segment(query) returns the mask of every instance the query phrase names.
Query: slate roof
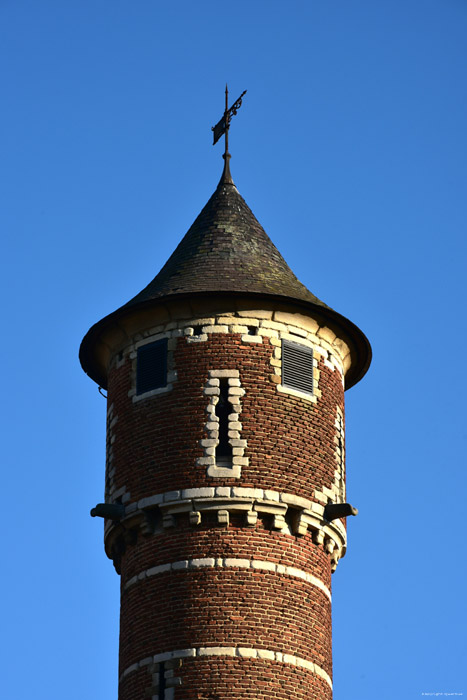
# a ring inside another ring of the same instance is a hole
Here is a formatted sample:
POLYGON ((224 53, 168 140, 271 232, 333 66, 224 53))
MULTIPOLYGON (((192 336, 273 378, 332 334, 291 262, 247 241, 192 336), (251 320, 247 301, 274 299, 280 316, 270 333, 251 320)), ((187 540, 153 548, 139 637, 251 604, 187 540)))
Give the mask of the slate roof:
POLYGON ((240 292, 276 295, 308 302, 328 308, 298 280, 239 193, 231 178, 227 165, 216 190, 162 269, 150 283, 124 306, 128 306, 167 296, 208 292, 240 292))
POLYGON ((240 195, 231 178, 227 156, 223 174, 215 192, 161 270, 147 286, 127 303, 92 326, 84 338, 80 348, 80 360, 84 371, 103 387, 106 387, 106 373, 98 357, 98 347, 107 330, 132 313, 150 307, 158 302, 183 297, 206 296, 217 293, 267 297, 276 301, 295 302, 300 306, 311 308, 344 332, 344 338, 350 338, 354 357, 346 378, 346 387, 352 386, 365 374, 371 361, 371 347, 366 337, 357 326, 321 301, 298 280, 240 195))

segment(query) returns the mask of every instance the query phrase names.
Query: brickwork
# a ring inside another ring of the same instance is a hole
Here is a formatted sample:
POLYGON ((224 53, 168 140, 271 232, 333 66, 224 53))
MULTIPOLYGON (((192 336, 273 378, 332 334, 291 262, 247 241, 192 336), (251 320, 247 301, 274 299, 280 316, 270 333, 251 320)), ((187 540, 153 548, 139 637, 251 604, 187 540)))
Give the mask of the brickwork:
POLYGON ((340 502, 344 493, 344 375, 350 359, 347 346, 312 318, 303 315, 263 310, 238 311, 170 321, 138 333, 116 349, 108 374, 107 501, 125 504, 125 515, 120 522, 105 522, 106 549, 121 573, 120 700, 204 698, 330 698, 332 694, 331 603, 331 573, 347 548, 344 521, 326 522, 323 509, 329 501, 340 502), (169 377, 165 387, 136 397, 136 352, 139 345, 167 337, 169 377), (305 394, 281 385, 281 340, 287 338, 312 348, 314 359, 314 392, 305 394), (215 456, 220 437, 217 407, 223 381, 228 402, 230 461, 215 456))
MULTIPOLYGON (((238 396, 243 428, 242 437, 249 445, 244 458, 250 462, 242 468, 242 480, 244 484, 294 493, 317 501, 314 491, 323 488, 331 490, 335 479, 334 447, 336 434, 336 406, 343 412, 343 383, 341 358, 328 342, 316 336, 316 345, 307 339, 316 354, 316 394, 308 397, 296 397, 293 391, 280 387, 280 367, 272 367, 271 361, 277 360, 278 338, 269 335, 243 336, 243 326, 234 334, 226 324, 214 324, 215 319, 209 319, 212 325, 203 327, 207 331, 205 341, 193 343, 190 335, 182 335, 181 329, 174 329, 178 336, 173 338, 174 373, 178 374, 169 391, 152 400, 133 402, 127 399, 135 395, 135 359, 134 344, 127 348, 127 362, 111 369, 109 376, 109 400, 114 402, 120 421, 115 428, 118 436, 113 445, 114 464, 119 464, 116 488, 124 486, 134 501, 148 494, 206 485, 205 473, 198 467, 205 455, 201 442, 206 439, 206 399, 202 389, 207 385, 209 370, 230 369, 239 373, 245 394, 242 407, 238 396), (314 442, 321 447, 314 455, 313 474, 311 474, 308 454, 314 442), (264 466, 268 467, 269 483, 265 483, 264 466), (320 404, 315 411, 310 403, 320 404), (167 439, 167 430, 171 435, 170 445, 167 439), (211 334, 212 327, 220 330, 211 334)), ((289 337, 291 328, 272 320, 246 319, 277 326, 266 330, 289 337)), ((227 476, 226 483, 233 483, 227 476)), ((187 324, 185 330, 193 330, 187 324)))

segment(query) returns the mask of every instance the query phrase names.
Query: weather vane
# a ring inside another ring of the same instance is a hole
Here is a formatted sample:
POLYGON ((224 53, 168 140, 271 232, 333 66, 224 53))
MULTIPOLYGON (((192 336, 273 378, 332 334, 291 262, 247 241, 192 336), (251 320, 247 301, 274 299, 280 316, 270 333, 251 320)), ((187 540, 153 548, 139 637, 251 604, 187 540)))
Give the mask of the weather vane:
POLYGON ((220 121, 212 128, 213 134, 213 146, 225 133, 225 148, 224 159, 228 154, 228 133, 232 116, 237 114, 238 109, 241 107, 242 99, 247 91, 245 90, 229 109, 228 104, 228 88, 226 83, 225 96, 225 109, 224 114, 220 121))

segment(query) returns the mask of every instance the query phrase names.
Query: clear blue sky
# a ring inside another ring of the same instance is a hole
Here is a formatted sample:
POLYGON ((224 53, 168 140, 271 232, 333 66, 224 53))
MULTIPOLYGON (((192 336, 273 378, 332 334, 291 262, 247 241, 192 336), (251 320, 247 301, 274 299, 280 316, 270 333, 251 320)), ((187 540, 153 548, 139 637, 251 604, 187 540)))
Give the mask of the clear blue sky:
POLYGON ((316 295, 361 326, 373 343, 374 361, 368 376, 347 394, 348 497, 361 513, 349 523, 349 550, 333 578, 335 700, 409 700, 433 692, 466 694, 465 651, 466 374, 464 351, 466 343, 467 3, 463 0, 380 0, 188 2, 101 0, 0 0, 1 187, 3 368, 2 437, 3 546, 1 586, 2 697, 12 700, 116 700, 119 581, 102 549, 102 523, 89 518, 89 508, 102 499, 104 478, 105 403, 78 365, 78 345, 90 325, 132 297, 155 275, 214 190, 222 169, 221 145, 212 148, 210 127, 221 117, 226 79, 233 98, 249 89, 231 132, 232 172, 239 190, 297 275, 316 295))

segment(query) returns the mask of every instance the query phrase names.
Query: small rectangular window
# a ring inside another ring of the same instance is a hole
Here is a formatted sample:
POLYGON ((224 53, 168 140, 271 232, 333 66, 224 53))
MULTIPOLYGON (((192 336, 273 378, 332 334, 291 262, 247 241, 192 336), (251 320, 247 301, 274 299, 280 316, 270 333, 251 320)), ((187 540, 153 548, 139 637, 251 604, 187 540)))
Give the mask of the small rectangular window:
POLYGON ((306 393, 313 394, 313 353, 312 349, 303 345, 287 340, 282 340, 282 385, 306 393))
POLYGON ((165 338, 155 342, 144 345, 138 348, 137 353, 136 388, 137 395, 139 395, 167 385, 167 339, 165 338))

